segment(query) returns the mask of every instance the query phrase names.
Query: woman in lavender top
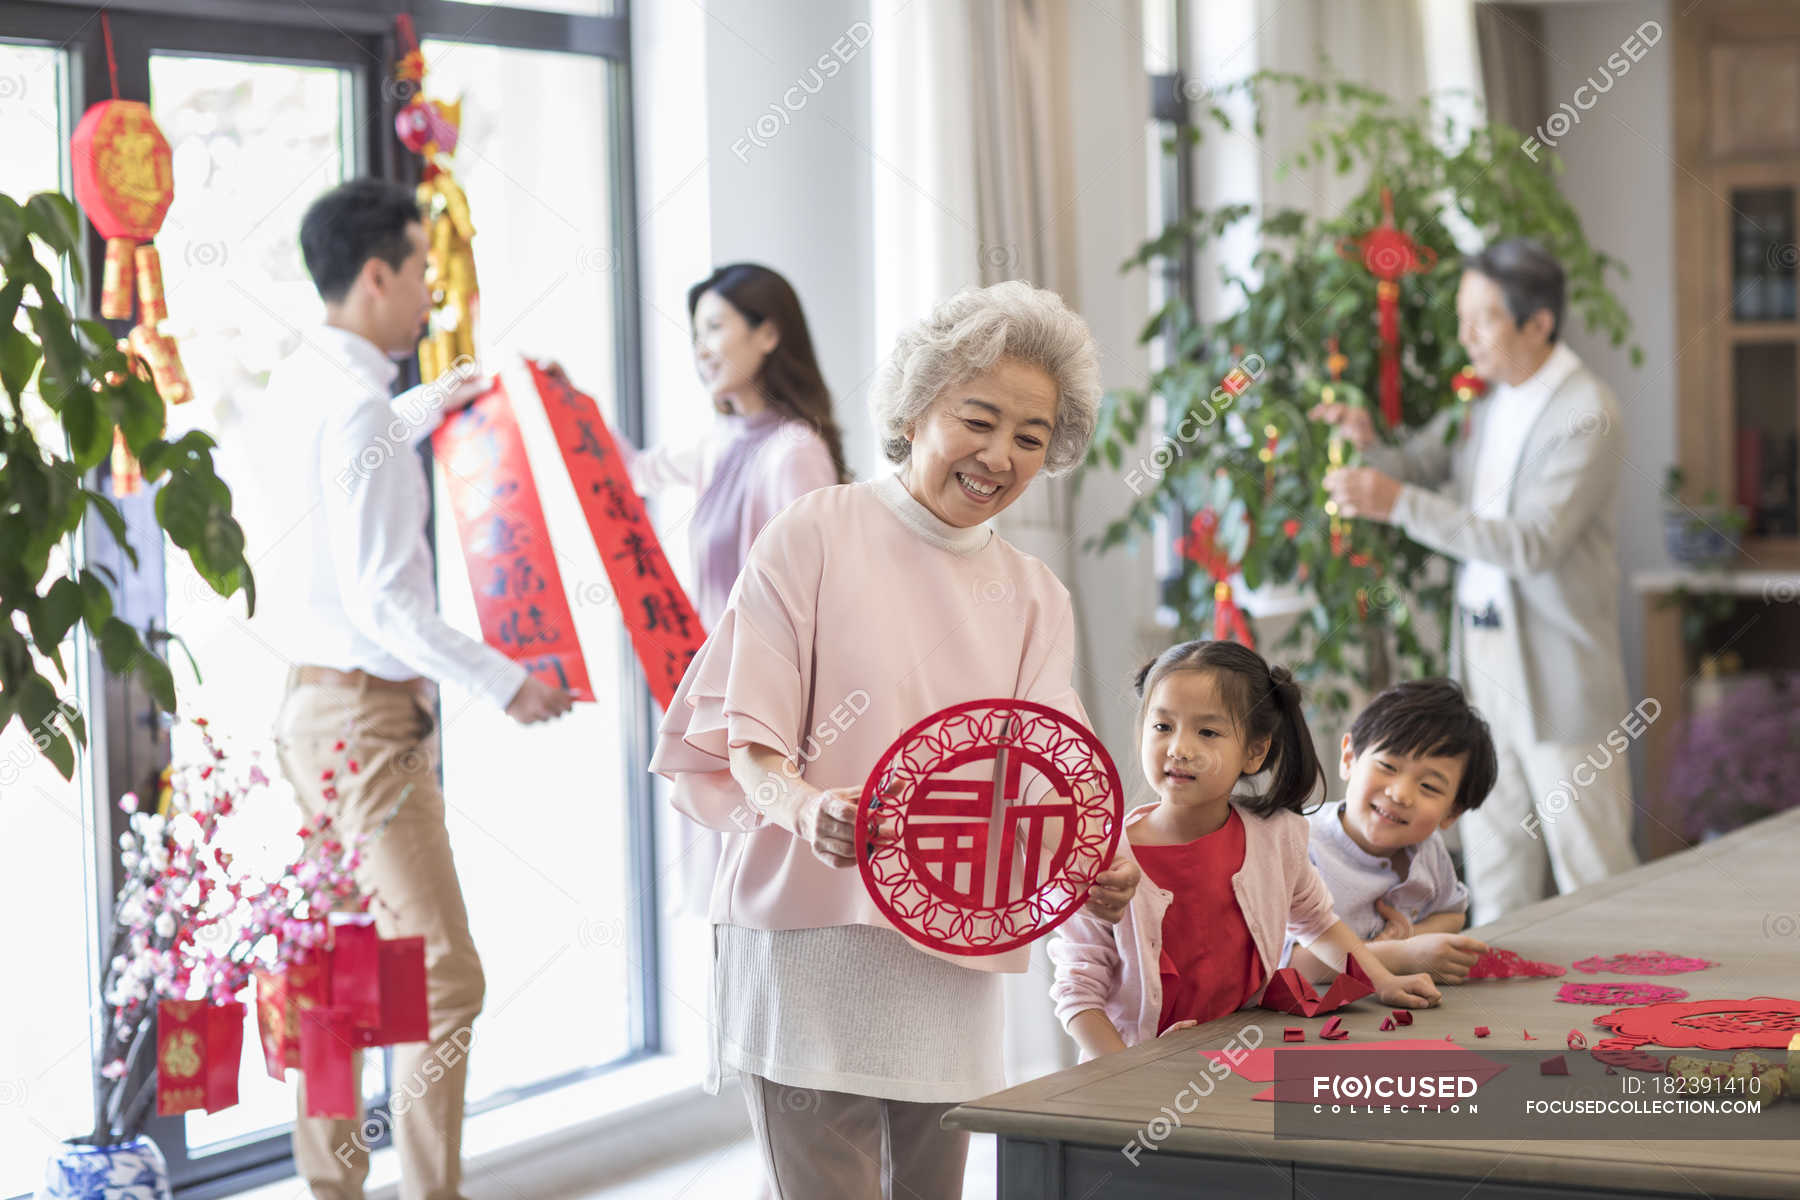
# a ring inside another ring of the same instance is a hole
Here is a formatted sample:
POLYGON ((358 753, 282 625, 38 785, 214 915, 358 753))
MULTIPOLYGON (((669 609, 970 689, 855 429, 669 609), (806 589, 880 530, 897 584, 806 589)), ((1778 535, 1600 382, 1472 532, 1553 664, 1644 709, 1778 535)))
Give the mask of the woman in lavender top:
POLYGON ((696 367, 717 415, 699 440, 657 446, 641 452, 622 445, 635 487, 643 495, 678 486, 694 488, 698 497, 689 528, 696 608, 707 631, 715 627, 756 535, 789 502, 808 491, 848 481, 839 432, 798 297, 784 277, 758 264, 739 263, 722 266, 688 291, 696 367))
MULTIPOLYGON (((763 527, 799 495, 849 480, 829 393, 816 360, 808 328, 796 292, 780 274, 759 264, 737 263, 721 266, 687 292, 696 366, 715 413, 711 426, 696 440, 669 442, 640 451, 619 440, 636 490, 647 495, 672 487, 692 487, 698 496, 687 530, 692 558, 693 600, 705 630, 715 628, 751 547, 763 527)), ((680 909, 701 916, 707 911, 723 843, 722 835, 694 825, 686 830, 678 861, 680 909)))

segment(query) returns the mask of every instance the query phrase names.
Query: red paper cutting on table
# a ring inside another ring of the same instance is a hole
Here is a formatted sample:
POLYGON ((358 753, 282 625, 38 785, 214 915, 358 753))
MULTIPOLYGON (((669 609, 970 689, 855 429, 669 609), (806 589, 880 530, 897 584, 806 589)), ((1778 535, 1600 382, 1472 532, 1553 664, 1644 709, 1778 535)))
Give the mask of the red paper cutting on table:
POLYGON ((653 696, 665 710, 706 634, 695 609, 676 579, 595 400, 530 361, 529 368, 588 525, 653 696))
POLYGON ((1471 969, 1467 978, 1471 981, 1491 979, 1557 977, 1566 974, 1566 968, 1552 963, 1528 960, 1511 951, 1497 948, 1483 953, 1471 969))
POLYGON ((545 683, 568 690, 577 700, 592 701, 594 697, 518 423, 504 386, 497 378, 493 388, 461 413, 448 419, 432 437, 434 452, 445 469, 448 492, 464 554, 483 639, 545 683))
POLYGON ((1363 969, 1354 958, 1349 958, 1346 971, 1335 977, 1322 998, 1294 967, 1278 968, 1267 986, 1259 1003, 1264 1008, 1309 1017, 1337 1010, 1373 992, 1373 986, 1363 969))
POLYGON ((1303 1027, 1289 1026, 1283 1029, 1284 1043, 1297 1043, 1306 1041, 1306 1035, 1303 1027))
POLYGON ((1589 1044, 1587 1038, 1581 1031, 1572 1029, 1567 1035, 1566 1044, 1570 1050, 1582 1050, 1587 1049, 1589 1044))
POLYGON ((1329 1018, 1319 1032, 1320 1038, 1328 1040, 1341 1040, 1348 1037, 1348 1031, 1342 1028, 1342 1016, 1334 1016, 1329 1018))
POLYGON ((1029 943, 1054 929, 1084 904, 1094 880, 1111 861, 1123 826, 1123 791, 1116 767, 1097 737, 1058 710, 1024 700, 988 699, 948 707, 911 726, 890 746, 869 775, 858 812, 855 835, 860 875, 874 903, 907 937, 941 952, 959 955, 997 954, 1029 943), (893 822, 895 837, 876 844, 874 822, 893 822))
POLYGON ((1411 1011, 1402 1009, 1392 1010, 1392 1017, 1396 1026, 1410 1026, 1414 1019, 1411 1011))
POLYGON ((1396 1028, 1396 1024, 1392 1017, 1390 1016, 1383 1019, 1377 1030, 1384 1032, 1392 1031, 1396 1028))
POLYGON ((1632 975, 1669 975, 1693 972, 1720 965, 1709 960, 1674 955, 1658 950, 1636 953, 1626 953, 1607 957, 1597 956, 1577 961, 1573 964, 1576 969, 1588 973, 1610 973, 1632 975))
POLYGON ((1666 1072, 1667 1060, 1645 1052, 1637 1043, 1614 1038, 1601 1040, 1591 1048, 1590 1053, 1595 1060, 1607 1065, 1609 1069, 1617 1067, 1654 1073, 1666 1072))
POLYGON ((1475 1026, 1473 1032, 1475 1037, 1480 1038, 1486 1038, 1490 1036, 1491 1032, 1490 1027, 1484 1026, 1475 1026))
POLYGON ((1562 984, 1555 998, 1564 1003, 1617 1006, 1647 1004, 1688 999, 1689 993, 1684 989, 1644 983, 1571 983, 1562 984))
POLYGON ((1652 1043, 1668 1048, 1734 1050, 1765 1048, 1785 1048, 1800 1029, 1800 1001, 1771 997, 1757 997, 1743 1000, 1708 1000, 1666 1003, 1621 1009, 1597 1018, 1594 1023, 1615 1033, 1614 1041, 1632 1045, 1652 1043))

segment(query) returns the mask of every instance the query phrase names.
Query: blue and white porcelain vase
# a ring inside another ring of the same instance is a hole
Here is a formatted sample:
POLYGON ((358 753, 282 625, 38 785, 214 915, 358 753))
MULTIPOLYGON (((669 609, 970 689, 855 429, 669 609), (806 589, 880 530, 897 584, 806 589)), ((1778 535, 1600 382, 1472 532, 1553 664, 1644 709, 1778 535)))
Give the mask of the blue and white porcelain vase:
POLYGON ((35 1200, 173 1200, 165 1160, 156 1144, 143 1135, 129 1142, 111 1146, 93 1146, 66 1142, 47 1162, 42 1186, 35 1200))

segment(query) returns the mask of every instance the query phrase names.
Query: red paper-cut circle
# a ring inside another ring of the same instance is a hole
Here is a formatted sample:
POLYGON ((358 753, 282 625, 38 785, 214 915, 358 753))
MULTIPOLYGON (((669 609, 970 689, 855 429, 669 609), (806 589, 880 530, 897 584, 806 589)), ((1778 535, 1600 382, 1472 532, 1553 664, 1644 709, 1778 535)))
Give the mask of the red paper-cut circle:
POLYGON ((1622 983, 1588 983, 1573 982, 1563 984, 1555 998, 1564 1003, 1620 1006, 1658 1003, 1685 1000, 1690 995, 1685 989, 1652 984, 1628 982, 1622 983))
POLYGON ((1745 1000, 1708 1000, 1666 1003, 1621 1009, 1595 1019, 1595 1024, 1613 1031, 1619 1041, 1635 1044, 1653 1043, 1662 1047, 1725 1050, 1786 1047, 1800 1028, 1800 1001, 1770 997, 1757 997, 1745 1000))
POLYGON ((991 698, 951 706, 923 719, 900 736, 878 762, 865 785, 855 833, 859 868, 870 896, 895 927, 919 943, 946 953, 971 956, 1001 953, 1029 943, 1056 928, 1084 903, 1090 886, 1111 861, 1123 826, 1123 791, 1117 768, 1096 736, 1062 713, 1036 702, 991 698), (872 822, 880 816, 896 819, 895 839, 874 846, 872 822))
POLYGON ((1603 972, 1619 974, 1666 975, 1692 972, 1720 965, 1709 960, 1673 955, 1657 950, 1629 953, 1610 956, 1596 956, 1577 961, 1573 964, 1576 969, 1590 974, 1603 972))

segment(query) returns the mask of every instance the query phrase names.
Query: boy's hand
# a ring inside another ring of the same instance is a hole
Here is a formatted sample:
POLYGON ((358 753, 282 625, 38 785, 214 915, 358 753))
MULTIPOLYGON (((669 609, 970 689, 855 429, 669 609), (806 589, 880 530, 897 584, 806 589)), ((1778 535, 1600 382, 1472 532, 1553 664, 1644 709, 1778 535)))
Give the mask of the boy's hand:
POLYGON ((1389 904, 1383 898, 1375 901, 1376 910, 1387 922, 1383 929, 1369 941, 1404 940, 1413 937, 1413 924, 1407 916, 1389 904))
POLYGON ((1199 1023, 1197 1020, 1189 1019, 1175 1022, 1156 1036, 1165 1036, 1184 1029, 1197 1027, 1199 1023))
POLYGON ((1479 957, 1490 948, 1477 938, 1462 934, 1428 933, 1409 938, 1412 962, 1417 969, 1429 973, 1433 979, 1441 983, 1458 984, 1466 982, 1470 970, 1479 957))
POLYGON ((1383 1004, 1398 1008, 1425 1008, 1435 1006, 1442 997, 1428 975, 1422 974, 1389 975, 1377 985, 1376 994, 1383 1004))

